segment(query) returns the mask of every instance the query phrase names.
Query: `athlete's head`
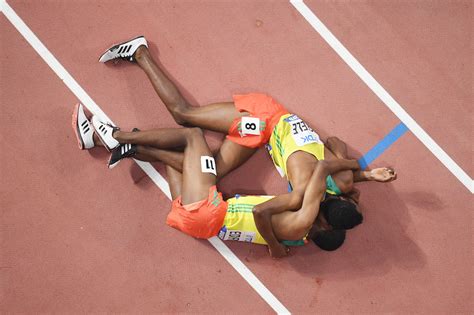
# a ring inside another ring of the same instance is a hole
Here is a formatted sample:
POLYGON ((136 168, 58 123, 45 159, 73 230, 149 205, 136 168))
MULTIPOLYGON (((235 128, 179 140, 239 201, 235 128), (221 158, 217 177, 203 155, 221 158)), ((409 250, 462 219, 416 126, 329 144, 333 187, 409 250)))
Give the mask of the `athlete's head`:
POLYGON ((320 207, 320 211, 323 215, 329 225, 335 230, 343 230, 350 229, 363 222, 363 217, 361 213, 357 210, 357 205, 352 199, 341 196, 331 196, 321 203, 320 207))
POLYGON ((346 231, 333 229, 332 225, 329 225, 324 216, 321 212, 320 213, 315 220, 311 229, 308 234, 307 238, 312 240, 315 245, 324 250, 329 251, 333 251, 337 249, 344 243, 346 231))
POLYGON ((333 251, 337 249, 344 243, 345 239, 346 231, 344 230, 319 230, 311 235, 311 239, 314 243, 316 245, 320 248, 326 251, 333 251))

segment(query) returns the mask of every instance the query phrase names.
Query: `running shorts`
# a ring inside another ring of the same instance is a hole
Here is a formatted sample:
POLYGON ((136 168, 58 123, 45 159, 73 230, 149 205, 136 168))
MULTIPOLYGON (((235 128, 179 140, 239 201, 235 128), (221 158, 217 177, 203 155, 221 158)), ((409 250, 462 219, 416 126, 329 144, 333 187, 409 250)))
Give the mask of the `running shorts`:
POLYGON ((288 112, 282 105, 278 103, 271 97, 265 94, 257 93, 250 93, 252 94, 234 95, 233 98, 236 109, 240 112, 248 112, 249 115, 241 118, 237 118, 233 121, 226 138, 238 144, 250 148, 257 148, 267 143, 272 133, 274 126, 278 123, 279 119, 282 115, 288 114, 288 112), (259 122, 258 134, 250 134, 243 132, 242 123, 246 118, 245 117, 249 117, 258 118, 259 122))
POLYGON ((206 239, 217 235, 222 226, 227 210, 227 204, 223 199, 221 193, 217 191, 215 184, 214 186, 210 187, 208 198, 189 205, 182 205, 181 196, 173 200, 171 210, 167 217, 166 224, 196 238, 206 239))

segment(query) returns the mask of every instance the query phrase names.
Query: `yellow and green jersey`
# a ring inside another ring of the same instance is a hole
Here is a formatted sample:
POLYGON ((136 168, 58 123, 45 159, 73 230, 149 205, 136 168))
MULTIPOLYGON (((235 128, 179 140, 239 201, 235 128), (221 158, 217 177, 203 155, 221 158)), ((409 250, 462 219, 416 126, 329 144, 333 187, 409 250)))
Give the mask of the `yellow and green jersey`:
MULTIPOLYGON (((290 155, 297 151, 301 151, 306 152, 312 155, 318 160, 324 160, 324 144, 320 139, 319 135, 313 130, 301 119, 297 115, 291 114, 282 115, 274 128, 268 144, 267 148, 275 166, 280 175, 287 178, 287 161, 290 155)), ((327 179, 327 192, 333 194, 339 195, 341 192, 330 175, 327 179)))
POLYGON ((320 139, 318 134, 311 129, 306 123, 297 116, 293 114, 287 114, 282 116, 274 128, 267 147, 274 163, 278 171, 282 177, 287 177, 287 169, 286 164, 290 155, 297 151, 304 151, 314 156, 319 160, 324 160, 324 144, 320 139))
MULTIPOLYGON (((267 244, 265 240, 258 231, 255 222, 252 211, 253 208, 257 205, 273 198, 275 196, 242 196, 236 195, 235 197, 227 200, 228 207, 223 226, 218 235, 222 240, 230 240, 247 242, 266 245, 267 244)), ((303 245, 305 241, 302 240, 298 241, 283 241, 284 244, 291 246, 303 245)))

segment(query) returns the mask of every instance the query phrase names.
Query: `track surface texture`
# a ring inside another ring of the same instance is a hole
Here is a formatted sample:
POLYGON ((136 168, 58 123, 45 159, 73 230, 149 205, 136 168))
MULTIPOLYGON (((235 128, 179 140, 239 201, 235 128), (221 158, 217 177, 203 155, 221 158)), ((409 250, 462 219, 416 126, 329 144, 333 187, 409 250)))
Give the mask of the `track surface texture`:
MULTIPOLYGON (((71 110, 78 101, 5 17, 0 13, 0 106, 0 176, 0 313, 76 312, 268 314, 274 311, 207 241, 195 240, 164 224, 171 202, 132 161, 124 161, 111 171, 106 168, 107 154, 101 150, 79 151, 71 128, 71 110)), ((177 127, 138 66, 126 63, 99 64, 98 57, 111 44, 142 34, 147 37, 152 51, 195 105, 231 100, 232 94, 258 91, 268 93, 305 120, 324 138, 335 134, 346 142, 354 159, 364 155, 400 122, 312 28, 288 1, 161 1, 157 2, 67 1, 12 1, 7 2, 107 115, 121 128, 177 127)), ((280 260, 270 259, 266 247, 233 242, 226 244, 291 313, 299 314, 391 313, 444 314, 472 314, 472 195, 409 130, 369 166, 393 166, 398 172, 398 180, 389 184, 364 183, 359 185, 364 223, 348 233, 346 243, 338 252, 323 252, 311 244, 293 250, 290 257, 280 260)), ((474 175, 472 159, 472 36, 473 4, 469 1, 305 1, 308 6, 376 79, 470 176, 474 175)), ((263 149, 221 182, 220 188, 228 197, 234 193, 275 194, 286 192, 286 182, 279 177, 263 149)), ((211 146, 217 147, 223 136, 206 133, 211 146)), ((154 166, 166 177, 165 169, 158 163, 154 166)))

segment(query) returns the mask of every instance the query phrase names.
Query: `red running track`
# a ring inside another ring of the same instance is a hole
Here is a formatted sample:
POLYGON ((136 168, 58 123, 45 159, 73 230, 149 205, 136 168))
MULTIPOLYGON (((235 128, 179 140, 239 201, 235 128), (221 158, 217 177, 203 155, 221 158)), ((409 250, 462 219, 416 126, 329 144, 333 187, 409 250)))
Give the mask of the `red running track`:
MULTIPOLYGON (((1 312, 50 312, 271 313, 271 309, 207 242, 194 240, 164 225, 170 201, 130 162, 124 162, 111 172, 104 167, 107 155, 99 151, 78 152, 70 126, 70 113, 77 100, 6 19, 1 15, 1 56, 1 215, 2 229, 0 267, 2 289, 1 312)), ((176 126, 138 67, 127 64, 102 66, 96 60, 107 45, 138 34, 147 35, 153 51, 196 105, 231 99, 232 93, 265 91, 310 122, 323 136, 336 135, 348 142, 355 158, 366 152, 400 122, 314 31, 288 2, 176 2, 111 4, 105 1, 60 3, 56 2, 8 1, 15 10, 85 90, 117 124, 126 129, 176 126)), ((409 132, 376 160, 375 166, 394 165, 400 179, 388 185, 363 184, 361 207, 365 213, 365 223, 349 233, 345 246, 335 253, 324 253, 311 246, 295 250, 293 256, 278 262, 270 259, 264 247, 235 243, 227 244, 283 304, 293 313, 472 313, 472 194, 409 132)), ((471 47, 467 44, 472 36, 472 6, 471 2, 396 4, 391 2, 335 3, 308 1, 310 7, 358 59, 443 148, 472 176, 471 129, 472 106, 471 47)), ((263 150, 224 180, 221 187, 228 194, 239 192, 276 194, 286 190, 263 150)), ((211 144, 218 145, 219 135, 210 135, 211 144)))

